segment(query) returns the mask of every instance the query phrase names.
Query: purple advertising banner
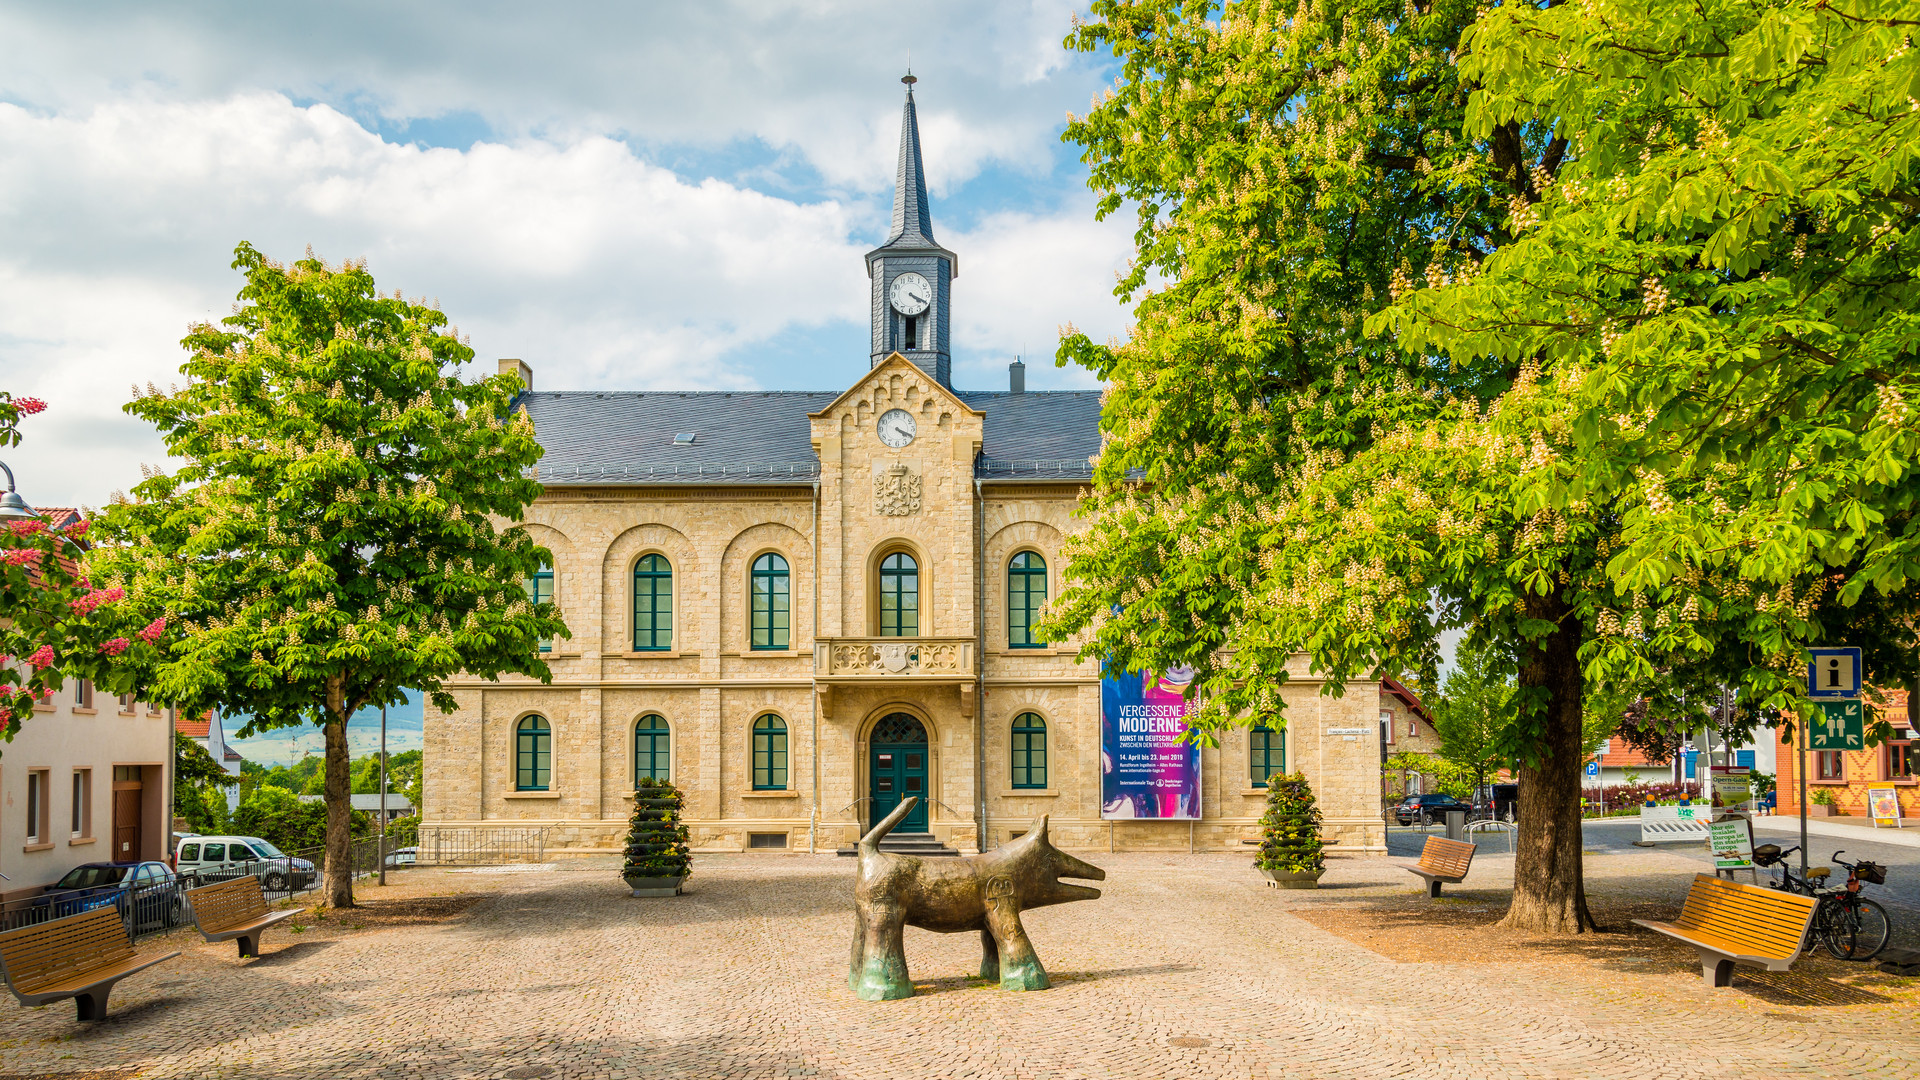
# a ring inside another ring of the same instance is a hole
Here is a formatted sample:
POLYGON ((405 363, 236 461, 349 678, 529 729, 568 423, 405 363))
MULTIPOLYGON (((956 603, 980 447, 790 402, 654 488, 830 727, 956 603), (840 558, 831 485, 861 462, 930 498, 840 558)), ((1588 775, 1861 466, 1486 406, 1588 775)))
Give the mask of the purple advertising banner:
POLYGON ((1150 673, 1108 674, 1102 683, 1102 819, 1198 820, 1201 816, 1201 771, 1199 746, 1181 741, 1187 730, 1185 692, 1193 674, 1187 669, 1177 669, 1160 677, 1150 673))

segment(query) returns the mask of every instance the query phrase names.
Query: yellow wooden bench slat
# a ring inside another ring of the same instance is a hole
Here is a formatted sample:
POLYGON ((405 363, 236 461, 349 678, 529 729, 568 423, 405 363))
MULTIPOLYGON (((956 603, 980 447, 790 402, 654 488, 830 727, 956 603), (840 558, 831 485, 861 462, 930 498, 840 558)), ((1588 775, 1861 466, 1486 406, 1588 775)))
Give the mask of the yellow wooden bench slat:
POLYGON ((1697 874, 1679 917, 1672 922, 1633 920, 1640 925, 1693 945, 1700 954, 1703 976, 1715 987, 1730 986, 1735 963, 1783 972, 1798 958, 1818 904, 1818 899, 1736 882, 1705 874, 1697 874))
POLYGON ((1417 864, 1401 864, 1403 868, 1427 880, 1430 897, 1438 897, 1442 883, 1459 883, 1469 871, 1476 845, 1431 835, 1426 839, 1420 859, 1417 864))
POLYGON ((261 931, 299 914, 298 909, 269 913, 258 878, 249 875, 217 883, 190 890, 185 894, 196 925, 208 943, 237 939, 240 957, 257 957, 261 931))
POLYGON ((69 997, 74 997, 79 1020, 99 1020, 105 1015, 107 999, 115 983, 126 976, 180 955, 176 952, 144 959, 135 955, 117 908, 110 905, 83 913, 0 933, 0 976, 23 1005, 36 1006, 69 997))

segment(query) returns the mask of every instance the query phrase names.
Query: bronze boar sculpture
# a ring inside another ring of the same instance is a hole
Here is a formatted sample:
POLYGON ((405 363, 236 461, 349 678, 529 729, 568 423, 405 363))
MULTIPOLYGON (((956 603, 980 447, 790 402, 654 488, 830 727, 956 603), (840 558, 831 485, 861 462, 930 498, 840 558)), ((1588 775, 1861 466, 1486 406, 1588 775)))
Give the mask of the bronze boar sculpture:
POLYGON ((848 983, 861 1000, 894 1000, 914 995, 902 944, 905 925, 943 933, 980 932, 983 950, 980 978, 998 979, 1003 990, 1044 990, 1051 984, 1020 921, 1021 910, 1100 897, 1099 889, 1060 882, 1061 877, 1104 880, 1104 871, 1054 848, 1048 838, 1048 819, 1045 815, 1024 835, 983 855, 933 860, 879 851, 879 842, 914 806, 918 797, 908 797, 859 841, 855 892, 856 922, 848 983))

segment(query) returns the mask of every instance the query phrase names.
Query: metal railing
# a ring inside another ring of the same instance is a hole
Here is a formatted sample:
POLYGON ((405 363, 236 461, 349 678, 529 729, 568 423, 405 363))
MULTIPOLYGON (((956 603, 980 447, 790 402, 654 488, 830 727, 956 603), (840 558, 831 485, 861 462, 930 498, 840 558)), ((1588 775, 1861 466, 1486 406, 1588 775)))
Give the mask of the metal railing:
POLYGON ((808 482, 818 477, 820 469, 818 462, 736 462, 732 463, 593 463, 543 464, 530 470, 531 478, 547 483, 689 483, 714 482, 808 482))
POLYGON ((415 855, 415 865, 465 866, 543 863, 546 827, 443 827, 429 826, 419 829, 415 855))

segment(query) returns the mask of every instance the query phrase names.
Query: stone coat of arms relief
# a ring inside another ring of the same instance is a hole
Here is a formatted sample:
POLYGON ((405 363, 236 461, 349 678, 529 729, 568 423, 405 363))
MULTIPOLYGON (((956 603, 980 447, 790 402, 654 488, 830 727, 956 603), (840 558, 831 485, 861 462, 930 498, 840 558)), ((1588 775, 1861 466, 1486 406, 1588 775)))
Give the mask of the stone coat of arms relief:
POLYGON ((874 475, 874 509, 877 514, 889 516, 906 516, 918 513, 921 507, 922 478, 904 464, 895 464, 874 475))

